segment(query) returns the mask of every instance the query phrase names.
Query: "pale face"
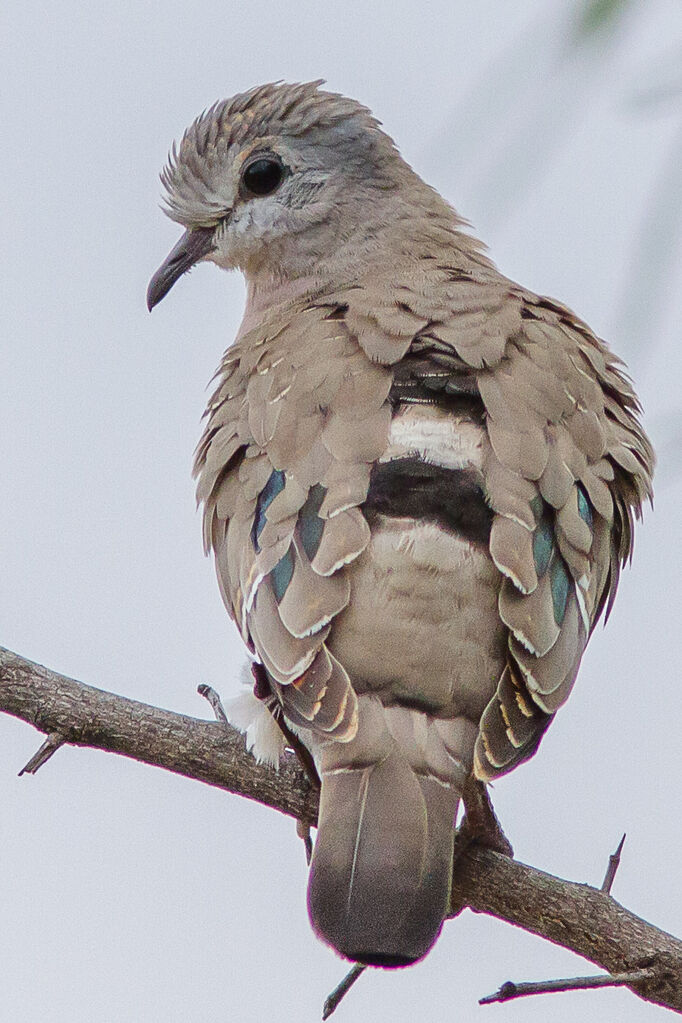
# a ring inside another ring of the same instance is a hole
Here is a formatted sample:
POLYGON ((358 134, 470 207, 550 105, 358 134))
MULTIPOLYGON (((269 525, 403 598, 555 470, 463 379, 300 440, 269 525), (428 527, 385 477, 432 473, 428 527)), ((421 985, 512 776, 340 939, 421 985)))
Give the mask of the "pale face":
POLYGON ((184 207, 182 219, 175 211, 172 216, 188 229, 151 281, 148 292, 148 304, 151 309, 167 292, 181 275, 198 261, 210 261, 227 270, 239 268, 251 279, 264 272, 271 277, 297 276, 311 271, 324 247, 320 240, 320 229, 328 238, 329 232, 337 233, 342 209, 349 199, 343 166, 325 167, 319 157, 334 158, 331 149, 310 146, 297 148, 281 139, 257 139, 214 167, 206 185, 206 203, 192 195, 184 207))
POLYGON ((334 192, 332 172, 306 159, 304 154, 281 140, 259 140, 236 155, 219 187, 226 200, 226 215, 217 223, 214 235, 215 250, 206 257, 225 269, 239 268, 247 272, 256 268, 265 258, 274 245, 297 237, 328 215, 332 203, 331 196, 334 192))
MULTIPOLYGON (((198 261, 211 261, 225 269, 241 268, 248 280, 267 287, 316 275, 331 255, 346 249, 346 262, 352 263, 368 233, 366 225, 371 221, 386 222, 380 213, 386 197, 395 191, 399 175, 407 170, 391 143, 361 106, 332 95, 318 94, 320 108, 343 106, 342 115, 318 119, 309 107, 293 113, 291 132, 281 120, 268 134, 263 120, 244 121, 244 97, 228 109, 233 120, 224 120, 223 104, 211 110, 191 126, 161 177, 167 191, 168 214, 187 230, 150 282, 147 298, 150 309, 161 300, 179 277, 198 261)), ((311 94, 308 85, 281 91, 285 98, 295 93, 309 103, 311 94)))

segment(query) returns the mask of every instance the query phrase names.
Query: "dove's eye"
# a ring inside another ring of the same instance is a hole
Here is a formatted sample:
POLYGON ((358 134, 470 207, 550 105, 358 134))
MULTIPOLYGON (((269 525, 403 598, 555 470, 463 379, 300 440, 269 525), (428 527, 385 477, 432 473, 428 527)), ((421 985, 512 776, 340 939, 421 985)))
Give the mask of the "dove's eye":
POLYGON ((274 192, 280 184, 284 176, 284 168, 280 160, 274 157, 269 156, 258 158, 246 166, 242 175, 242 182, 244 194, 248 196, 266 196, 274 192))

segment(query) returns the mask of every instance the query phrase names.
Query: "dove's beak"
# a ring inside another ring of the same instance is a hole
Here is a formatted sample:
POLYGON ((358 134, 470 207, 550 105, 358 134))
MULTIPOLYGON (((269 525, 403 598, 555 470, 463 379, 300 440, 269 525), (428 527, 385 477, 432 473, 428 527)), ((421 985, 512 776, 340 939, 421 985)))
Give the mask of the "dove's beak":
POLYGON ((214 228, 197 228, 192 230, 187 230, 173 248, 166 259, 153 276, 150 281, 147 292, 147 306, 150 311, 162 300, 178 279, 200 260, 210 253, 214 248, 214 228))

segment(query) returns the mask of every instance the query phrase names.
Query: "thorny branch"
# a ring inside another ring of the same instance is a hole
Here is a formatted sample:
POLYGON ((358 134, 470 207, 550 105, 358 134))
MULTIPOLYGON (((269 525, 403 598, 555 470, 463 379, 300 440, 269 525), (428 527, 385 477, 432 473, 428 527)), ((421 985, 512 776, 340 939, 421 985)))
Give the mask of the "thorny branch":
POLYGON ((323 1007, 322 1020, 325 1021, 331 1016, 341 1001, 359 978, 367 967, 359 963, 355 963, 342 980, 326 999, 323 1007))
MULTIPOLYGON (((59 745, 87 746, 118 753, 259 801, 306 824, 315 825, 319 794, 309 783, 294 756, 286 757, 278 772, 259 764, 245 751, 243 735, 221 722, 197 720, 93 688, 51 671, 0 647, 0 710, 26 721, 49 737, 31 763, 40 762, 59 745)), ((473 843, 457 857, 453 880, 451 916, 465 908, 495 916, 577 953, 613 975, 634 974, 626 985, 641 997, 682 1014, 682 941, 632 914, 604 891, 558 878, 473 843)))
POLYGON ((650 970, 639 970, 624 974, 587 976, 547 981, 515 983, 511 982, 506 982, 493 994, 478 1000, 481 1005, 507 1001, 526 996, 545 993, 553 993, 576 990, 583 990, 619 986, 630 986, 648 978, 650 970))

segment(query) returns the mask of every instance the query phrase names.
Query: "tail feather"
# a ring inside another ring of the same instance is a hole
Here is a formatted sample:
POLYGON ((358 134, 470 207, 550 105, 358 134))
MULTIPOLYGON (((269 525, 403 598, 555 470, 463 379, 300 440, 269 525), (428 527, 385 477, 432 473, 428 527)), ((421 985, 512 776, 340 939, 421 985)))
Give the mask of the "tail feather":
POLYGON ((320 937, 349 959, 379 966, 403 966, 422 958, 436 941, 449 905, 452 865, 454 826, 460 788, 415 770, 402 750, 395 743, 379 760, 348 765, 349 743, 341 766, 323 769, 318 836, 312 860, 307 903, 313 925, 320 937))

